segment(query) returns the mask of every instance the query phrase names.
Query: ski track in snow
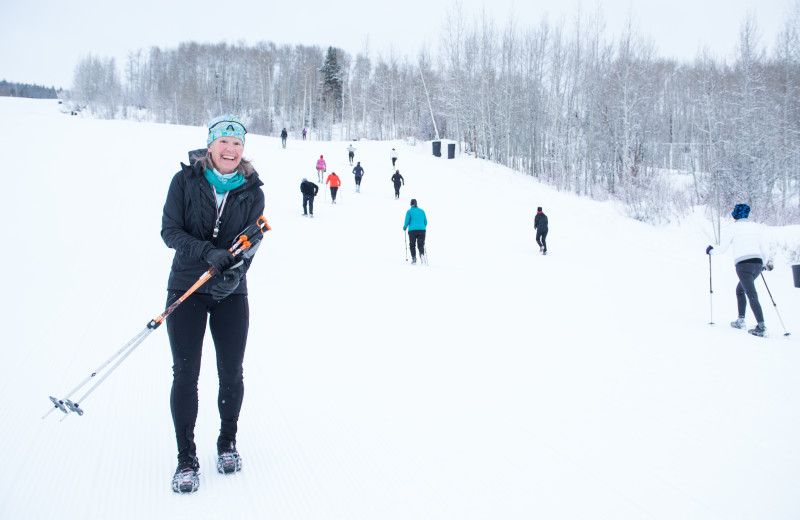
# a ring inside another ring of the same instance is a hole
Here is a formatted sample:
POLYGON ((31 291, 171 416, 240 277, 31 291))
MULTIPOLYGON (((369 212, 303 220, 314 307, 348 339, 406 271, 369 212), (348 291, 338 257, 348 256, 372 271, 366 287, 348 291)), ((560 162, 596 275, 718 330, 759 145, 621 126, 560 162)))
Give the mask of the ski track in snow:
MULTIPOLYGON (((577 198, 496 165, 464 156, 451 160, 431 157, 429 143, 357 142, 356 158, 366 169, 360 193, 356 193, 344 142, 302 141, 292 134, 284 151, 278 138, 248 135, 245 150, 265 182, 266 214, 271 227, 248 275, 252 321, 245 363, 245 394, 238 439, 244 470, 228 477, 216 473, 217 391, 213 344, 207 334, 200 384, 200 408, 196 431, 201 471, 199 491, 189 497, 174 494, 169 483, 177 461, 169 405, 171 358, 165 330, 156 330, 82 405, 84 417, 48 412, 47 395, 63 396, 161 312, 172 254, 159 238, 161 211, 170 179, 189 150, 204 145, 204 128, 87 119, 59 114, 55 102, 0 97, 0 119, 6 129, 21 121, 26 132, 6 136, 9 228, 2 264, 8 281, 2 306, 3 360, 0 376, 5 424, 1 434, 9 467, 0 480, 0 518, 104 518, 445 519, 790 519, 800 517, 800 415, 797 336, 785 337, 763 283, 756 284, 772 337, 762 340, 729 328, 735 313, 735 274, 729 257, 714 257, 712 298, 705 246, 714 239, 700 212, 667 226, 653 227, 624 218, 612 204, 577 198), (430 267, 410 266, 403 251, 402 222, 412 196, 427 213, 430 267), (336 206, 322 183, 313 219, 302 218, 301 177, 316 181, 314 163, 321 153, 344 182, 336 206), (551 221, 547 257, 539 254, 532 227, 536 206, 543 206, 551 221), (398 168, 407 182, 394 200, 390 148, 399 149, 398 168)), ((787 329, 797 333, 800 299, 785 255, 778 255, 776 270, 765 275, 787 329)), ((774 244, 797 244, 798 226, 770 230, 774 244)))

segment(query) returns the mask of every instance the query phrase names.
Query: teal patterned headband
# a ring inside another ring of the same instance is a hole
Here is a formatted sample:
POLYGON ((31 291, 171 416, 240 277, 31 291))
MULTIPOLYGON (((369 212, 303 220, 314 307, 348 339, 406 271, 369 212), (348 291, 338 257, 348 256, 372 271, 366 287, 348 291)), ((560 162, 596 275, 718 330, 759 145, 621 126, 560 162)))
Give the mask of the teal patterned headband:
POLYGON ((216 118, 209 122, 208 126, 209 130, 207 142, 208 147, 215 140, 223 136, 239 138, 244 145, 246 129, 243 123, 235 115, 227 114, 216 118))

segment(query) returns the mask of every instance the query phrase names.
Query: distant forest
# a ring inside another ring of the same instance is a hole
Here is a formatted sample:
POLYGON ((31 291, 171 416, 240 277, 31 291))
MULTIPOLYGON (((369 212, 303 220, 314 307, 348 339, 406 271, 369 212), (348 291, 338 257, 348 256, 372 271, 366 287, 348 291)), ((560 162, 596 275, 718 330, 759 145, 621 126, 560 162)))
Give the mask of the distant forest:
POLYGON ((19 97, 39 99, 54 99, 58 98, 57 92, 54 87, 46 87, 33 84, 16 83, 8 82, 3 79, 0 83, 0 96, 7 97, 19 97))
POLYGON ((445 21, 436 53, 423 47, 416 57, 374 54, 366 47, 354 56, 340 49, 261 42, 254 45, 184 43, 176 47, 134 50, 119 67, 113 58, 89 56, 77 63, 71 94, 72 104, 98 117, 138 119, 199 126, 218 114, 239 113, 254 134, 275 135, 285 126, 294 137, 307 127, 315 139, 454 140, 460 152, 499 163, 560 189, 596 199, 618 201, 633 218, 652 223, 672 221, 701 203, 712 209, 717 231, 735 203, 750 203, 755 220, 779 224, 800 223, 800 0, 795 0, 777 41, 762 43, 754 16, 742 21, 737 46, 725 60, 701 51, 691 64, 660 57, 651 41, 630 23, 620 35, 608 36, 602 14, 579 12, 573 20, 524 26, 514 19, 501 27, 487 15, 470 17, 459 8, 445 21))

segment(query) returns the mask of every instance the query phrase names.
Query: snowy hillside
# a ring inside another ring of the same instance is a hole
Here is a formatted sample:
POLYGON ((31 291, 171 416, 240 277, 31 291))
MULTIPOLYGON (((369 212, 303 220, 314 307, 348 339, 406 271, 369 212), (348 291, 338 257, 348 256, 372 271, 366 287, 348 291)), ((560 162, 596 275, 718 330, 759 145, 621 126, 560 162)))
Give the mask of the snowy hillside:
MULTIPOLYGON (((265 181, 266 216, 272 226, 249 272, 251 317, 238 445, 243 458, 243 472, 225 477, 214 470, 218 424, 214 351, 207 334, 196 432, 201 469, 199 491, 182 497, 169 489, 177 455, 169 406, 171 359, 166 330, 157 329, 83 405, 84 417, 50 413, 49 395, 65 395, 163 310, 172 253, 160 239, 161 212, 170 179, 189 150, 205 145, 205 128, 84 119, 61 114, 54 102, 0 98, 0 122, 5 130, 5 215, 0 382, 5 427, 0 430, 6 466, 0 477, 0 519, 175 518, 366 519, 792 519, 800 516, 800 289, 794 289, 787 259, 779 254, 775 271, 764 274, 787 330, 795 334, 786 337, 762 281, 757 284, 771 337, 762 340, 728 327, 735 314, 735 275, 730 257, 713 257, 713 308, 705 246, 712 242, 710 225, 699 217, 657 229, 625 218, 612 206, 560 193, 507 169, 465 156, 450 160, 430 156, 430 143, 358 142, 356 156, 367 172, 356 194, 344 142, 302 141, 292 134, 284 151, 279 139, 248 135, 245 150, 265 181), (312 219, 302 217, 300 180, 315 177, 314 164, 321 153, 344 181, 337 206, 323 188, 312 219), (412 196, 427 213, 430 268, 406 263, 402 221, 412 196), (531 228, 536 206, 543 206, 550 219, 549 256, 540 256, 531 228), (393 196, 390 148, 399 150, 398 168, 407 181, 398 201, 393 196)), ((796 241, 799 229, 771 230, 775 244, 796 241)))

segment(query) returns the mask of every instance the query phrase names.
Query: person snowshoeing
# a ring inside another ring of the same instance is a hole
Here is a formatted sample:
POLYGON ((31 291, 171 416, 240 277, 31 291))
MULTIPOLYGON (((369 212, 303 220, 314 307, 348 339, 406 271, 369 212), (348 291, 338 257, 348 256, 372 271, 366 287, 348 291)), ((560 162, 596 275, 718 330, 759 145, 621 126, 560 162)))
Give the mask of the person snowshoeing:
POLYGON ((309 216, 313 219, 313 205, 314 199, 318 192, 319 188, 316 184, 303 178, 300 186, 300 190, 303 196, 303 216, 309 216))
POLYGON ((401 184, 404 185, 404 180, 398 169, 391 178, 394 186, 395 198, 396 200, 399 199, 400 190, 401 184))
POLYGON ((765 325, 763 313, 755 286, 755 281, 764 269, 771 270, 773 266, 766 243, 764 231, 760 225, 748 220, 750 209, 748 204, 736 204, 731 214, 735 221, 724 233, 718 249, 710 245, 706 248, 706 253, 710 255, 721 254, 732 248, 736 273, 739 279, 735 292, 737 299, 738 317, 736 321, 731 322, 731 326, 738 329, 746 329, 745 314, 748 300, 757 323, 753 329, 747 330, 751 334, 762 337, 767 336, 767 329, 765 325))
POLYGON ((421 261, 425 264, 425 243, 427 223, 427 218, 424 210, 418 208, 416 199, 411 199, 410 203, 411 207, 406 213, 403 230, 408 229, 409 247, 412 258, 412 264, 416 264, 416 252, 419 251, 421 261))
POLYGON ((189 165, 181 164, 181 170, 172 178, 163 210, 161 235, 166 245, 175 251, 168 283, 167 308, 186 292, 212 266, 218 273, 188 297, 165 321, 172 355, 173 380, 170 397, 170 405, 178 449, 178 465, 172 480, 172 490, 178 493, 195 492, 199 485, 199 465, 194 431, 198 412, 198 384, 205 329, 210 328, 216 354, 219 387, 217 403, 221 424, 217 441, 217 470, 221 473, 232 473, 241 470, 241 459, 236 446, 238 423, 243 397, 243 362, 248 333, 249 319, 248 291, 246 275, 256 250, 237 261, 228 249, 240 232, 262 216, 265 205, 262 183, 252 164, 242 157, 246 130, 242 122, 233 114, 214 118, 208 125, 207 148, 189 152, 189 165))
POLYGON ((360 192, 360 186, 362 178, 364 174, 364 170, 361 166, 359 161, 353 171, 356 187, 356 192, 360 192))
POLYGON ((548 217, 542 212, 542 207, 537 207, 537 213, 534 220, 534 228, 536 231, 536 242, 540 247, 540 251, 543 255, 547 255, 546 237, 548 233, 548 217))
POLYGON ((316 163, 316 168, 318 175, 318 182, 323 182, 323 175, 326 171, 326 163, 324 160, 323 155, 320 155, 320 156, 316 163))
POLYGON ((333 172, 327 176, 326 182, 330 187, 331 198, 332 200, 332 204, 336 204, 336 200, 337 192, 341 184, 341 180, 335 172, 333 172))

